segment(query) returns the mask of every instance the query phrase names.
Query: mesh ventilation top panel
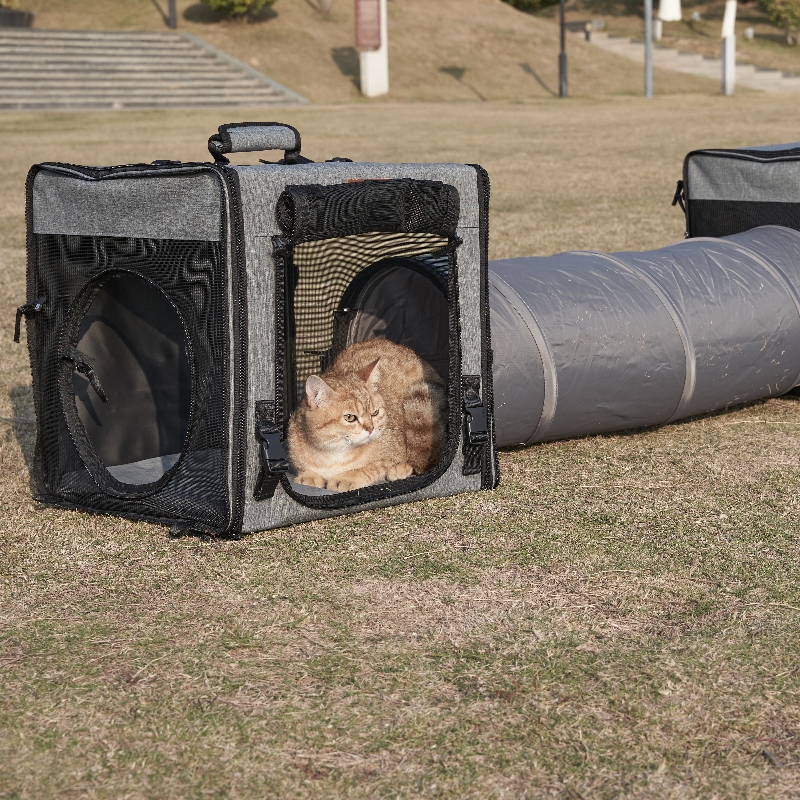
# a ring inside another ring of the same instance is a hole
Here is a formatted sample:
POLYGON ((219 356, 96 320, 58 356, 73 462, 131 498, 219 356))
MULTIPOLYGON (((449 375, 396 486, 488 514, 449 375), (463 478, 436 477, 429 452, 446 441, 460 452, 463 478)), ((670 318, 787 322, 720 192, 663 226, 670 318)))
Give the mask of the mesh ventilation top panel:
POLYGON ((331 239, 326 239, 302 243, 294 247, 293 258, 297 283, 294 294, 295 346, 295 391, 300 398, 307 376, 321 371, 320 357, 327 353, 332 345, 334 329, 334 315, 344 294, 358 274, 373 264, 386 258, 403 256, 441 263, 435 257, 448 249, 448 238, 428 233, 370 233, 331 239))

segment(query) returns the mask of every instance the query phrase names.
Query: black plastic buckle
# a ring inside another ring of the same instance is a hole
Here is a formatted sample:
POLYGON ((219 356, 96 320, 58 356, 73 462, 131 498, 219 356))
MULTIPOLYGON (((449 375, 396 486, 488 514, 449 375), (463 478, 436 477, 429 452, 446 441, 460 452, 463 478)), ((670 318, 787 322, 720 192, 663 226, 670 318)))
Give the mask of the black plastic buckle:
POLYGON ((462 376, 464 420, 463 453, 463 462, 462 475, 482 474, 485 459, 486 447, 489 443, 489 433, 485 407, 479 393, 481 384, 480 376, 474 375, 462 376))
POLYGON ((470 445, 482 445, 488 443, 489 437, 485 409, 482 404, 471 407, 465 406, 467 435, 467 440, 470 445))
POLYGON ((13 340, 16 344, 20 342, 21 328, 21 320, 23 316, 32 313, 40 312, 44 306, 45 298, 42 296, 35 301, 27 302, 17 308, 13 340))
POLYGON ((275 403, 270 401, 258 401, 256 405, 256 435, 260 444, 261 470, 254 489, 253 497, 257 500, 263 500, 272 498, 281 478, 289 470, 289 464, 284 444, 281 427, 275 423, 274 411, 275 403))

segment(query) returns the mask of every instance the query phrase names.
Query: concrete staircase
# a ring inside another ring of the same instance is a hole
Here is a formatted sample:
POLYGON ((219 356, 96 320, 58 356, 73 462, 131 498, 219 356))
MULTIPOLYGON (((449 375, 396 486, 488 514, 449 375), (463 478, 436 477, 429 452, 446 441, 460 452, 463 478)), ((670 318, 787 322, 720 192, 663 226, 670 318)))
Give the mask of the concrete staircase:
MULTIPOLYGON (((653 52, 653 67, 676 71, 713 79, 721 83, 721 58, 710 58, 673 49, 661 47, 654 43, 653 52)), ((761 69, 750 65, 736 64, 736 84, 763 91, 800 91, 800 75, 794 75, 776 70, 761 69)), ((644 64, 644 42, 620 37, 597 31, 591 33, 591 42, 602 49, 644 64)))
POLYGON ((30 30, 0 28, 0 110, 132 109, 225 106, 265 106, 304 103, 305 99, 242 63, 187 33, 165 32, 139 33, 78 31, 30 30))

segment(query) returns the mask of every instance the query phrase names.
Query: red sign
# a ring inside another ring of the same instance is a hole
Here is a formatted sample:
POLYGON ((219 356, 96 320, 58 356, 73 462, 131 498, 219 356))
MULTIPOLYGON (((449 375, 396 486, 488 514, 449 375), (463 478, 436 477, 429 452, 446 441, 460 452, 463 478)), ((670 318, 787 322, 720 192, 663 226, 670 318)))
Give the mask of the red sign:
POLYGON ((380 0, 355 0, 356 48, 360 50, 376 50, 380 48, 381 42, 380 19, 380 0))

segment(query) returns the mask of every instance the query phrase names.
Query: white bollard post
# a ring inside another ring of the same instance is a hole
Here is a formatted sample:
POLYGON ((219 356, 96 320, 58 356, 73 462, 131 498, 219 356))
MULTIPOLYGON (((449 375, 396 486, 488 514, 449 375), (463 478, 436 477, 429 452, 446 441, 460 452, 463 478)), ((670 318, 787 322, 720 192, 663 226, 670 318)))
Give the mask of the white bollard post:
POLYGON ((682 17, 681 0, 660 0, 657 18, 662 21, 681 21, 682 17))
POLYGON ((388 47, 388 25, 386 0, 378 0, 378 7, 380 19, 380 46, 376 49, 361 50, 360 55, 360 85, 362 93, 367 97, 374 97, 387 94, 389 90, 388 47))
POLYGON ((737 0, 726 0, 721 36, 722 40, 721 54, 722 66, 722 95, 731 96, 735 93, 736 71, 736 47, 735 24, 737 5, 737 0))

